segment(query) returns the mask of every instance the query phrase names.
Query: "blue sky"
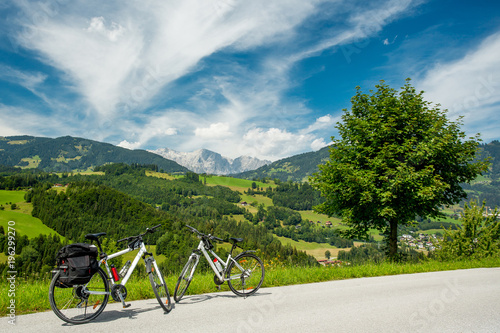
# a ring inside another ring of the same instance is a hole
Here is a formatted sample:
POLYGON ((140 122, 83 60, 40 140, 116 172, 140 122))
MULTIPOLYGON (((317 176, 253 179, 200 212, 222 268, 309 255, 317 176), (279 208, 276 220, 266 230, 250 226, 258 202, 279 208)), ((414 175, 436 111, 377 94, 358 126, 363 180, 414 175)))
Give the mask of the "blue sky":
POLYGON ((331 136, 338 135, 335 126, 358 85, 367 93, 381 80, 398 89, 409 76, 415 88, 425 91, 425 99, 448 109, 450 120, 464 115, 463 130, 469 135, 480 133, 485 143, 500 138, 500 4, 496 1, 408 1, 234 0, 202 0, 80 1, 58 0, 48 1, 8 0, 0 3, 0 136, 24 134, 53 137, 72 135, 107 142, 133 149, 153 149, 166 147, 179 151, 193 151, 203 147, 233 158, 244 155, 274 160, 321 148, 331 142, 331 136))

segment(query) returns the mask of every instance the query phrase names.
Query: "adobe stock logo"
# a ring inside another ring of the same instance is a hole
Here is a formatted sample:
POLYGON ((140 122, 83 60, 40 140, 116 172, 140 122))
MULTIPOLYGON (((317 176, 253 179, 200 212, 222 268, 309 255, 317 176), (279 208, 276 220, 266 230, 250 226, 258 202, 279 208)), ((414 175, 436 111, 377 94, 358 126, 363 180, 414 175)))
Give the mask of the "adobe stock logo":
POLYGON ((472 94, 471 94, 460 99, 453 105, 452 110, 456 112, 460 112, 472 108, 480 107, 482 104, 486 103, 497 95, 498 95, 498 89, 499 83, 494 79, 493 74, 489 74, 487 77, 483 76, 478 78, 477 83, 473 86, 471 90, 472 94))
POLYGON ((240 321, 235 329, 239 333, 265 331, 266 320, 269 320, 275 316, 280 305, 284 303, 286 296, 281 289, 274 288, 270 296, 264 299, 256 299, 252 300, 255 309, 249 313, 246 319, 240 321))
POLYGON ((449 306, 451 304, 456 301, 461 294, 460 290, 458 286, 456 277, 452 283, 448 280, 444 281, 444 287, 437 296, 437 297, 431 300, 426 307, 422 308, 410 315, 409 322, 411 327, 420 332, 428 328, 433 321, 439 320, 439 316, 443 314, 449 306))

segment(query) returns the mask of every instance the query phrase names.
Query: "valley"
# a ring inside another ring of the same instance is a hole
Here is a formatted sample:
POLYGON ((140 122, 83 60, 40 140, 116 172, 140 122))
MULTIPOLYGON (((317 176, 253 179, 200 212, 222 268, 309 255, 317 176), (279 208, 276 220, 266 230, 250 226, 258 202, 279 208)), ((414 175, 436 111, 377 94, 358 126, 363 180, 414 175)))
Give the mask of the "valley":
MULTIPOLYGON (((167 255, 179 264, 187 253, 187 249, 176 249, 170 253, 171 246, 187 242, 180 227, 185 223, 192 223, 224 235, 246 231, 256 235, 250 243, 266 238, 261 248, 271 257, 275 247, 302 263, 312 264, 324 259, 328 252, 333 259, 340 250, 348 251, 355 243, 358 247, 366 242, 383 242, 383 237, 378 230, 370 230, 367 239, 353 241, 341 238, 340 233, 348 229, 340 218, 318 214, 311 209, 323 199, 307 183, 308 177, 317 171, 317 165, 328 159, 328 147, 312 152, 286 158, 231 177, 206 173, 194 173, 187 168, 153 153, 127 149, 80 138, 64 137, 55 139, 20 136, 0 138, 0 175, 4 189, 23 189, 57 183, 74 185, 75 194, 84 193, 89 183, 97 196, 102 198, 108 225, 119 224, 132 218, 126 210, 117 216, 116 197, 123 197, 123 201, 134 201, 133 205, 141 208, 144 214, 151 216, 150 208, 156 209, 155 218, 168 220, 165 231, 171 230, 172 236, 156 239, 158 255, 167 255)), ((71 223, 83 223, 78 208, 61 207, 60 216, 50 213, 49 206, 34 209, 37 217, 31 216, 32 203, 24 203, 24 192, 6 192, 0 202, 6 201, 0 213, 2 225, 12 219, 17 219, 19 233, 29 238, 56 233, 61 240, 77 241, 82 238, 81 231, 75 230, 71 223), (18 206, 13 211, 7 202, 13 202, 18 206)), ((498 142, 481 145, 483 156, 490 156, 493 162, 490 170, 469 185, 463 184, 470 199, 487 200, 493 206, 499 201, 498 170, 498 142)), ((442 211, 446 218, 439 220, 419 220, 417 225, 400 228, 400 235, 441 235, 444 228, 456 228, 464 202, 442 211)), ((86 211, 88 221, 100 221, 99 212, 86 211)), ((61 204, 59 197, 64 188, 54 188, 57 197, 50 198, 56 206, 61 204)), ((137 224, 129 222, 131 230, 138 230, 145 222, 144 217, 133 217, 144 220, 137 224)), ((129 226, 110 233, 110 237, 118 237, 129 226)), ((213 152, 203 152, 209 156, 219 156, 213 152)))

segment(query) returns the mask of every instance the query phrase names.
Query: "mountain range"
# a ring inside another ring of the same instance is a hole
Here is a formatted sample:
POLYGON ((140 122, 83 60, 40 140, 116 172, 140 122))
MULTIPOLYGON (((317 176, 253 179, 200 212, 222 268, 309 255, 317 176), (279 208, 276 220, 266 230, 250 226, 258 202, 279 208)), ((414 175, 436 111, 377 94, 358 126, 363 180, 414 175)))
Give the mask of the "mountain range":
MULTIPOLYGON (((243 179, 278 179, 282 181, 293 181, 300 182, 307 181, 309 176, 318 171, 318 165, 326 162, 329 157, 329 147, 325 147, 317 151, 300 154, 276 161, 272 163, 255 158, 243 156, 233 160, 211 151, 203 149, 190 153, 180 153, 167 148, 160 149, 153 152, 144 150, 131 150, 106 143, 86 139, 67 136, 54 139, 44 137, 20 136, 0 137, 0 165, 30 168, 37 168, 47 171, 55 171, 64 172, 89 170, 94 167, 110 163, 143 164, 152 164, 157 165, 159 170, 170 173, 184 173, 188 171, 193 171, 197 173, 224 174, 243 179)), ((500 141, 494 141, 487 144, 481 144, 479 158, 489 157, 491 164, 489 170, 484 174, 487 178, 471 187, 469 191, 474 191, 480 200, 487 198, 491 202, 498 202, 488 197, 500 198, 500 141)))
POLYGON ((83 171, 88 170, 94 167, 110 163, 143 164, 155 164, 158 168, 170 173, 184 173, 190 170, 175 162, 144 150, 131 150, 106 143, 80 138, 67 136, 54 139, 52 138, 27 136, 12 136, 8 137, 0 137, 0 165, 28 168, 38 168, 45 171, 56 171, 60 172, 83 171))
POLYGON ((194 172, 201 174, 203 173, 219 175, 226 175, 240 173, 250 170, 253 170, 271 163, 271 161, 265 160, 261 160, 257 158, 246 156, 241 156, 235 159, 225 157, 218 153, 205 149, 200 149, 193 152, 180 152, 167 148, 161 148, 154 150, 148 150, 148 151, 159 155, 167 159, 172 160, 194 172))

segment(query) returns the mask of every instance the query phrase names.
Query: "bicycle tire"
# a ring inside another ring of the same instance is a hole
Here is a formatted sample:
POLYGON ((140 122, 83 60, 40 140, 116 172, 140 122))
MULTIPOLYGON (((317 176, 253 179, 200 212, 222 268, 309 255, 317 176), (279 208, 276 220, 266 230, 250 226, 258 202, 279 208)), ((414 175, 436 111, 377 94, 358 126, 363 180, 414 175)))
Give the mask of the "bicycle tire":
POLYGON ((189 286, 192 279, 191 275, 191 271, 195 268, 196 262, 196 258, 191 256, 188 260, 182 271, 176 284, 176 286, 174 292, 174 299, 177 303, 181 300, 189 286), (185 276, 187 275, 188 277, 185 276))
POLYGON ((166 313, 170 312, 172 308, 171 298, 169 293, 168 288, 162 275, 154 259, 148 261, 147 270, 152 288, 155 295, 160 305, 166 313))
POLYGON ((252 253, 242 253, 234 258, 234 261, 231 261, 227 269, 228 285, 232 292, 239 296, 245 297, 254 294, 261 286, 264 280, 265 274, 264 266, 262 261, 259 257, 252 253), (244 269, 243 273, 241 270, 235 263, 235 261, 244 269))
POLYGON ((54 313, 61 319, 66 322, 73 324, 81 324, 86 323, 94 319, 101 314, 106 306, 109 299, 109 285, 105 273, 100 267, 88 283, 84 285, 66 286, 59 281, 60 270, 55 274, 51 282, 49 289, 49 299, 50 305, 54 313), (106 294, 89 294, 84 290, 104 292, 106 294))

